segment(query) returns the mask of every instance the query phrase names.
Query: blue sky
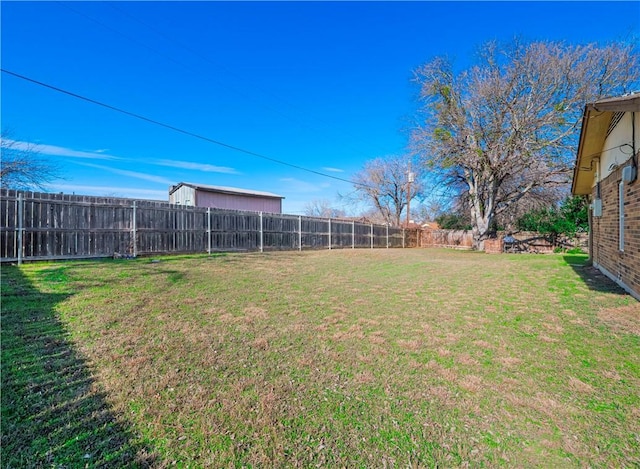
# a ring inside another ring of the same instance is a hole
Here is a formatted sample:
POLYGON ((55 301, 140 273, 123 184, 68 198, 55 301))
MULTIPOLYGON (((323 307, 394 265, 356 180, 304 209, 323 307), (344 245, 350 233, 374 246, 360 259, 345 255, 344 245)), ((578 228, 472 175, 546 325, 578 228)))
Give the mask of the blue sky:
MULTIPOLYGON (((449 55, 459 67, 467 67, 481 43, 494 39, 557 40, 579 43, 637 39, 640 28, 640 2, 23 2, 1 1, 2 68, 217 141, 348 181, 370 158, 405 153, 410 128, 415 115, 417 90, 411 82, 412 70, 438 55, 449 55)), ((2 129, 10 129, 15 140, 39 145, 39 151, 60 165, 63 177, 48 188, 54 192, 160 199, 167 201, 169 184, 192 182, 267 191, 285 196, 284 212, 298 214, 311 199, 326 199, 339 206, 335 196, 353 191, 351 184, 245 154, 133 118, 2 73, 2 129)))

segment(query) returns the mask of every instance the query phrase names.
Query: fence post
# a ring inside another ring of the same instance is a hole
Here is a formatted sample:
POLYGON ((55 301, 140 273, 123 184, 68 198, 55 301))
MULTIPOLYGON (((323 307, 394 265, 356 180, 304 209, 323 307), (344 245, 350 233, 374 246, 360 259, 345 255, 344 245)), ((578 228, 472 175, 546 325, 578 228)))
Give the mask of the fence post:
POLYGON ((402 232, 402 248, 405 248, 405 230, 403 227, 402 232))
POLYGON ((386 247, 388 250, 389 246, 389 226, 390 225, 386 224, 386 247))
POLYGON ((332 248, 332 235, 331 218, 329 218, 328 221, 328 238, 329 250, 333 249, 332 248))
POLYGON ((207 209, 207 230, 208 246, 207 250, 209 255, 211 254, 211 210, 209 206, 207 209))
POLYGON ((259 243, 260 243, 259 247, 261 254, 263 251, 263 213, 261 210, 259 213, 260 226, 259 239, 259 243))
POLYGON ((298 231, 299 251, 302 251, 302 219, 300 215, 298 218, 298 231))
POLYGON ((372 223, 370 224, 371 242, 371 249, 375 248, 374 247, 374 228, 372 223))
POLYGON ((137 213, 137 207, 135 199, 133 202, 132 219, 132 226, 133 248, 133 253, 132 253, 134 258, 137 257, 137 219, 136 221, 137 213))
POLYGON ((355 221, 352 221, 352 249, 355 249, 355 221))
POLYGON ((18 265, 22 265, 23 249, 23 225, 24 207, 24 203, 23 194, 19 192, 18 197, 18 221, 17 232, 17 251, 18 265))

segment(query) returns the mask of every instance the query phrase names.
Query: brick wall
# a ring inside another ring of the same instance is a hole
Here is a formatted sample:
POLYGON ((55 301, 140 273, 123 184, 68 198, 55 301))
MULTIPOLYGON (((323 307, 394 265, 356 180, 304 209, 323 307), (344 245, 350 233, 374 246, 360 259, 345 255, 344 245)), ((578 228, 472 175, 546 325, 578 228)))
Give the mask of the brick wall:
MULTIPOLYGON (((626 289, 631 291, 636 298, 640 299, 640 178, 631 184, 625 182, 624 189, 624 204, 625 216, 624 239, 624 251, 619 251, 619 185, 622 173, 622 165, 600 183, 600 193, 602 201, 602 217, 592 217, 592 232, 593 236, 592 259, 597 267, 626 289)), ((593 189, 592 198, 596 197, 596 188, 593 189)))
POLYGON ((473 235, 471 231, 455 230, 446 230, 440 229, 436 230, 430 229, 423 229, 421 232, 420 247, 446 247, 462 249, 473 249, 473 235))
POLYGON ((493 239, 488 239, 484 241, 484 252, 492 254, 502 253, 504 249, 504 244, 502 238, 491 238, 493 239))

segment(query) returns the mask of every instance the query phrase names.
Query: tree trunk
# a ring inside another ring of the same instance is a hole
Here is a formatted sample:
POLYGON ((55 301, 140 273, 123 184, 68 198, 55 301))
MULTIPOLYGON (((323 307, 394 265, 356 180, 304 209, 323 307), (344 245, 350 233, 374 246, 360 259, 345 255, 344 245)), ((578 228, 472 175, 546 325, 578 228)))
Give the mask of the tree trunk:
POLYGON ((479 209, 472 204, 471 210, 472 226, 472 231, 475 249, 480 251, 484 250, 484 241, 489 238, 490 232, 490 228, 493 217, 493 214, 482 214, 479 209))
MULTIPOLYGON (((471 170, 465 169, 465 178, 469 188, 469 196, 471 216, 472 231, 474 242, 474 249, 481 251, 484 250, 484 240, 489 237, 489 230, 494 217, 493 206, 493 198, 486 200, 482 200, 481 196, 478 192, 478 181, 481 175, 476 174, 471 170)), ((493 192, 497 190, 494 178, 490 176, 483 178, 489 181, 493 192)))

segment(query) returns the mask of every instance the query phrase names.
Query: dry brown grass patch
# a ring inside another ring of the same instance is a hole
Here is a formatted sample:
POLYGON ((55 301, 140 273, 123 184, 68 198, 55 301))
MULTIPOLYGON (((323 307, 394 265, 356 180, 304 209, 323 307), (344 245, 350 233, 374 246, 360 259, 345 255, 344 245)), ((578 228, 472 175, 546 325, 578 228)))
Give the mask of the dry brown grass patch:
POLYGON ((538 335, 538 340, 539 340, 546 343, 555 343, 559 342, 559 339, 549 337, 549 336, 544 335, 540 335, 539 337, 538 335))
POLYGON ((343 331, 339 331, 335 333, 334 333, 332 337, 332 339, 338 341, 345 340, 349 338, 350 338, 349 334, 343 331))
POLYGON ((486 388, 486 387, 482 378, 478 376, 474 375, 467 375, 461 379, 459 383, 460 387, 470 392, 476 393, 486 388))
POLYGON ((449 368, 445 368, 441 367, 441 368, 437 370, 439 376, 445 380, 449 382, 454 383, 458 380, 458 376, 456 372, 453 370, 449 368))
POLYGON ((265 392, 260 393, 259 400, 260 411, 265 415, 270 417, 275 413, 277 409, 278 397, 274 389, 270 389, 265 392))
POLYGON ((442 403, 449 406, 453 406, 455 404, 455 400, 453 396, 453 392, 448 388, 444 386, 433 386, 428 388, 427 393, 437 399, 442 403))
POLYGON ((312 357, 302 356, 297 359, 297 362, 299 366, 304 367, 309 367, 309 368, 313 366, 315 362, 313 358, 312 357))
POLYGON ((290 328, 291 331, 297 334, 303 333, 309 329, 309 327, 307 324, 296 322, 297 323, 292 324, 290 328))
POLYGON ((422 345, 421 341, 420 341, 416 339, 412 339, 410 340, 398 340, 398 345, 402 348, 412 351, 416 351, 421 349, 422 345))
POLYGON ((605 370, 601 372, 601 375, 606 378, 615 381, 620 381, 622 378, 620 374, 615 370, 605 370))
POLYGON ((444 342, 451 345, 455 344, 461 340, 462 336, 462 334, 458 333, 447 333, 445 337, 444 338, 444 342))
POLYGON ((257 337, 259 338, 255 338, 251 343, 251 346, 256 349, 261 350, 267 350, 269 347, 269 343, 267 339, 263 337, 257 337))
POLYGON ((209 307, 207 308, 206 308, 202 311, 203 315, 210 316, 220 316, 218 315, 224 314, 225 311, 220 309, 216 307, 209 307))
POLYGON ((522 386, 524 384, 522 382, 514 378, 506 377, 500 382, 499 386, 502 391, 511 390, 516 389, 522 386))
POLYGON ((635 304, 620 307, 603 309, 598 312, 598 318, 614 331, 616 332, 629 333, 640 336, 640 304, 635 304))
POLYGON ((224 323, 234 324, 243 321, 243 317, 241 316, 235 316, 229 313, 225 313, 219 316, 219 320, 224 323))
POLYGON ((519 365, 522 361, 520 358, 509 356, 505 357, 500 357, 496 359, 498 362, 507 367, 513 367, 519 365))
POLYGON ((520 328, 523 332, 527 334, 532 335, 536 334, 537 332, 533 326, 528 324, 523 324, 525 325, 520 326, 520 328))
POLYGON ((422 323, 421 326, 422 331, 425 335, 430 336, 433 334, 433 326, 427 323, 422 323))
POLYGON ((374 335, 372 334, 368 336, 368 340, 373 344, 380 345, 382 345, 386 343, 386 339, 385 338, 380 336, 381 335, 374 335))
POLYGON ((352 324, 354 325, 350 326, 347 332, 351 337, 356 337, 360 339, 364 339, 364 335, 362 331, 362 327, 358 324, 352 324))
POLYGON ((555 421, 561 421, 565 420, 567 414, 575 413, 575 408, 565 403, 561 403, 557 400, 545 393, 539 392, 531 398, 527 398, 527 406, 545 415, 555 421))
POLYGON ((356 356, 359 362, 369 364, 373 363, 373 359, 370 355, 361 353, 358 353, 356 356))
POLYGON ((591 393, 595 390, 591 385, 580 380, 574 377, 570 377, 568 381, 569 388, 574 391, 582 393, 591 393))
POLYGON ((380 321, 378 320, 367 318, 359 318, 358 321, 358 323, 363 325, 370 326, 378 326, 380 325, 380 321))
POLYGON ((563 333, 564 331, 563 327, 557 324, 551 324, 544 322, 543 321, 542 325, 546 330, 554 333, 559 334, 563 333))
POLYGON ((484 340, 477 340, 473 342, 476 346, 477 346, 484 349, 493 349, 494 347, 488 342, 484 340))
POLYGON ((490 322, 486 317, 478 315, 473 316, 465 315, 464 318, 467 322, 468 327, 469 326, 475 326, 476 324, 480 324, 480 325, 489 323, 490 322))
POLYGON ((329 315, 324 318, 325 323, 333 325, 335 325, 345 321, 347 316, 343 313, 334 313, 336 314, 329 315))
POLYGON ((470 354, 466 353, 459 353, 456 358, 456 362, 469 366, 475 366, 479 365, 479 361, 472 357, 470 354))
POLYGON ((263 308, 254 306, 251 306, 244 308, 244 312, 247 318, 253 319, 264 320, 268 319, 267 311, 263 308))
POLYGON ((583 456, 585 452, 584 451, 584 446, 577 438, 577 436, 569 434, 564 434, 562 438, 562 449, 569 454, 573 454, 577 456, 583 456))
MULTIPOLYGON (((332 308, 335 313, 335 314, 339 314, 343 315, 343 318, 350 314, 350 309, 342 305, 337 305, 332 308)), ((340 301, 340 299, 338 298, 331 298, 331 302, 335 304, 335 303, 340 301)))

